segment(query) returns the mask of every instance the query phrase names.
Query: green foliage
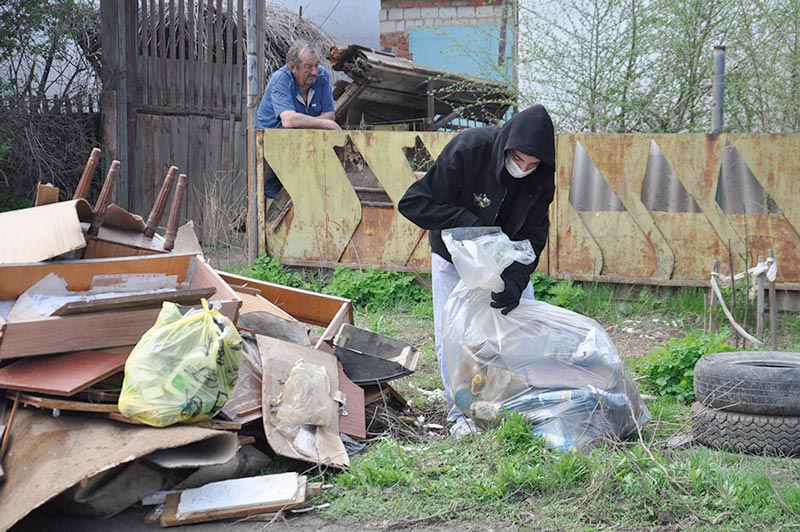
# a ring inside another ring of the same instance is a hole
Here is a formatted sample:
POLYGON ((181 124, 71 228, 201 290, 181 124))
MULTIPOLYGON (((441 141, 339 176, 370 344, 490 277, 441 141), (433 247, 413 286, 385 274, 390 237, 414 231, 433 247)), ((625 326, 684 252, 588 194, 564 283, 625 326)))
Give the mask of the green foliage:
MULTIPOLYGON (((597 530, 605 522, 626 530, 648 530, 663 527, 663 516, 669 515, 670 529, 688 529, 708 531, 777 530, 783 524, 795 522, 800 508, 800 488, 796 482, 800 466, 785 458, 746 459, 737 454, 696 447, 674 450, 662 446, 664 426, 678 419, 645 428, 645 442, 560 453, 547 448, 518 414, 512 414, 497 428, 475 437, 402 444, 383 439, 369 446, 365 453, 353 457, 350 470, 328 475, 326 481, 334 485, 320 496, 332 506, 325 512, 328 516, 387 523, 425 519, 428 524, 443 520, 442 528, 465 529, 478 522, 496 529, 597 530)), ((676 403, 661 399, 670 408, 687 410, 676 403)))
POLYGON ((643 383, 645 389, 652 393, 663 396, 674 396, 678 401, 690 402, 694 399, 693 384, 693 378, 694 366, 701 356, 713 353, 731 351, 735 349, 727 342, 729 331, 723 329, 720 333, 706 335, 698 331, 692 332, 680 339, 674 338, 669 341, 666 346, 652 351, 648 356, 637 361, 634 365, 635 371, 646 378, 643 383))
POLYGON ((542 301, 550 303, 554 305, 578 312, 580 312, 583 304, 586 298, 586 293, 582 287, 574 284, 572 280, 557 280, 549 276, 538 271, 534 271, 531 277, 531 281, 533 285, 536 299, 542 301))
POLYGON ((368 305, 393 308, 401 304, 416 303, 428 301, 432 297, 429 289, 417 283, 415 275, 411 273, 378 270, 374 269, 354 270, 339 267, 335 269, 332 276, 323 290, 323 293, 334 295, 350 299, 356 307, 364 308, 368 305))
POLYGON ((370 452, 354 462, 351 470, 347 471, 336 477, 337 484, 348 486, 366 485, 380 487, 390 487, 398 485, 408 485, 418 476, 415 465, 416 461, 413 456, 406 453, 398 443, 390 440, 384 439, 370 447, 370 452))
POLYGON ((26 198, 19 196, 10 196, 4 192, 0 192, 0 212, 4 212, 14 210, 30 207, 30 203, 26 198))
POLYGON ((276 257, 270 257, 263 253, 255 261, 252 265, 243 270, 242 275, 268 282, 296 288, 306 288, 307 285, 300 274, 285 268, 280 258, 276 257))
POLYGON ((532 456, 530 458, 541 458, 544 452, 545 446, 541 438, 534 436, 529 425, 520 413, 513 412, 506 417, 497 432, 497 437, 502 449, 508 454, 521 453, 532 456))

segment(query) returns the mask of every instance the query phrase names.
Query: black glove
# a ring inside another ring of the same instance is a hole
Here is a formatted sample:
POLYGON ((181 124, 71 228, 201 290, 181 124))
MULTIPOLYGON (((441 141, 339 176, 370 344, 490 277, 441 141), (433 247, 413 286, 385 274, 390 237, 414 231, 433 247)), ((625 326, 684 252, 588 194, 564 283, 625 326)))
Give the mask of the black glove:
POLYGON ((505 284, 503 292, 493 292, 491 295, 492 300, 491 307, 501 309, 501 314, 506 315, 518 306, 522 292, 525 288, 530 280, 530 274, 527 266, 515 261, 505 269, 501 276, 505 284))

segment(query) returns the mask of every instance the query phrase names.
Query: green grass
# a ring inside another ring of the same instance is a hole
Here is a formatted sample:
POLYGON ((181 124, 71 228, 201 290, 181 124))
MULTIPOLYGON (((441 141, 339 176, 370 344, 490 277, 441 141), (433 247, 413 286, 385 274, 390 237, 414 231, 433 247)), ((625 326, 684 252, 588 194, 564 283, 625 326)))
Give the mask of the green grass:
POLYGON ((645 391, 663 396, 673 397, 679 401, 690 402, 694 400, 693 378, 695 364, 703 355, 721 352, 733 351, 735 349, 727 342, 730 332, 726 329, 716 334, 705 334, 700 331, 694 331, 682 338, 674 338, 669 340, 666 345, 651 352, 647 357, 639 359, 633 364, 634 371, 645 378, 642 382, 645 391))
MULTIPOLYGON (((704 290, 690 288, 629 290, 593 283, 571 283, 538 276, 537 297, 592 317, 607 327, 620 326, 630 319, 667 322, 685 333, 646 356, 647 372, 637 363, 628 363, 641 388, 663 395, 648 404, 653 420, 642 432, 643 439, 563 453, 548 448, 517 415, 509 416, 503 425, 483 434, 459 439, 430 438, 417 442, 383 439, 369 443, 364 453, 351 457, 351 470, 342 472, 328 471, 316 478, 332 485, 313 501, 332 504, 322 515, 342 523, 352 523, 354 529, 368 525, 399 528, 432 527, 463 530, 698 530, 703 531, 788 530, 800 523, 800 461, 722 452, 695 445, 671 446, 690 429, 689 384, 687 370, 701 353, 721 349, 720 338, 703 335, 704 290)), ((445 410, 444 402, 428 392, 442 387, 434 347, 430 291, 412 275, 382 276, 366 270, 340 274, 333 288, 322 288, 355 301, 355 324, 418 345, 422 352, 415 374, 391 383, 414 406, 409 415, 445 410)), ((781 315, 781 345, 799 345, 800 317, 781 315)), ((266 264, 263 275, 283 276, 282 270, 266 264)), ((308 276, 291 277, 290 282, 308 282, 308 276)))
POLYGON ((324 514, 332 518, 397 523, 405 521, 434 522, 458 528, 490 523, 493 529, 597 530, 604 527, 622 530, 648 530, 670 525, 673 529, 712 530, 771 530, 797 522, 800 517, 800 464, 787 459, 755 457, 720 452, 697 446, 675 451, 664 444, 672 429, 670 425, 681 422, 687 412, 668 403, 663 407, 654 405, 660 420, 642 433, 645 439, 621 445, 561 453, 549 449, 533 434, 519 415, 509 417, 503 425, 485 434, 422 444, 403 444, 385 439, 370 446, 366 453, 351 460, 351 470, 325 479, 334 484, 322 497, 332 505, 324 514))

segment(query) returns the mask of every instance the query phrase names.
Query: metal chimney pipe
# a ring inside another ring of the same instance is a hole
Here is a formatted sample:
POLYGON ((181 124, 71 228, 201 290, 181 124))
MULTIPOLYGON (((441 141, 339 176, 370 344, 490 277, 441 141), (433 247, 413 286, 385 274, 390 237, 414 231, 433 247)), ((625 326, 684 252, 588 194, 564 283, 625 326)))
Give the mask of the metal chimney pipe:
POLYGON ((713 53, 713 66, 714 72, 712 82, 712 133, 721 133, 723 126, 723 111, 724 89, 724 66, 725 46, 715 46, 713 53))

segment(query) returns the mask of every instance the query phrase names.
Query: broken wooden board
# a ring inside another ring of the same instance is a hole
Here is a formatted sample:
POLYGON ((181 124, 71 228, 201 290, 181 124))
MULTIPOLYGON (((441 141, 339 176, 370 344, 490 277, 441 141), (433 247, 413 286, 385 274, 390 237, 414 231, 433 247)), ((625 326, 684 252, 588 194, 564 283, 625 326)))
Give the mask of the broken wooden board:
POLYGON ((226 519, 245 517, 249 515, 276 512, 286 509, 299 508, 305 504, 307 478, 296 473, 281 474, 242 478, 209 483, 199 488, 185 490, 168 495, 158 522, 164 527, 226 519))
POLYGON ((212 286, 203 288, 189 289, 179 289, 148 293, 142 293, 85 301, 76 301, 67 303, 52 313, 52 316, 59 316, 135 308, 160 308, 165 301, 183 305, 198 305, 203 297, 207 299, 216 294, 216 288, 212 286))
POLYGON ((220 277, 230 285, 238 285, 257 289, 263 297, 301 322, 326 328, 314 348, 321 349, 325 345, 331 345, 334 337, 343 323, 353 324, 352 303, 347 299, 289 287, 257 280, 225 272, 217 271, 220 277))
POLYGON ((337 362, 340 391, 345 395, 346 399, 344 411, 339 414, 339 431, 356 439, 366 439, 366 428, 364 394, 364 390, 350 380, 344 372, 341 363, 337 362))
POLYGON ((333 341, 335 354, 344 367, 344 371, 355 383, 362 385, 388 381, 409 375, 414 371, 421 353, 420 350, 402 341, 345 323, 335 337, 333 341))
POLYGON ((254 311, 250 312, 241 312, 237 323, 237 327, 251 331, 253 334, 274 337, 300 345, 311 346, 310 331, 308 326, 296 320, 287 320, 270 313, 262 311, 254 311))
POLYGON ((36 196, 34 206, 41 206, 59 202, 59 189, 50 183, 43 184, 39 183, 37 186, 36 196))
POLYGON ((85 247, 86 243, 80 224, 81 221, 91 221, 93 217, 91 205, 83 199, 79 199, 0 213, 0 264, 16 264, 43 261, 85 247))
MULTIPOLYGON (((46 397, 28 394, 20 394, 19 401, 24 405, 34 407, 38 409, 71 411, 80 412, 107 413, 118 412, 118 408, 117 404, 107 404, 93 403, 46 397)), ((7 392, 9 397, 13 397, 10 392, 7 392)))
POLYGON ((70 396, 122 370, 128 355, 94 351, 79 351, 67 354, 18 360, 0 369, 0 388, 15 390, 29 391, 62 396, 70 396))
POLYGON ((379 401, 385 402, 392 401, 402 410, 408 408, 408 404, 404 397, 390 385, 385 383, 380 384, 363 385, 364 393, 365 393, 364 400, 366 406, 379 401))
POLYGON ((261 354, 263 365, 263 387, 262 391, 263 411, 263 423, 268 442, 276 454, 304 461, 340 467, 349 467, 349 458, 339 435, 338 416, 333 416, 329 425, 325 428, 317 427, 313 434, 315 454, 302 452, 298 442, 305 445, 307 440, 301 440, 301 434, 293 442, 277 429, 277 406, 287 380, 293 367, 301 359, 306 363, 323 367, 327 377, 331 396, 339 393, 338 370, 335 357, 325 352, 264 336, 257 336, 258 347, 261 354))
MULTIPOLYGON (((218 419, 211 419, 190 423, 193 427, 194 426, 216 430, 221 430, 238 431, 242 429, 242 425, 236 422, 218 419)), ((100 414, 100 417, 102 417, 116 421, 134 425, 147 425, 134 418, 127 417, 116 411, 114 412, 105 412, 100 414)))
POLYGON ((132 213, 113 203, 110 203, 107 208, 103 220, 103 226, 110 227, 134 232, 143 233, 146 227, 146 225, 141 216, 132 213))
MULTIPOLYGON (((219 303, 221 313, 236 323, 241 300, 236 294, 203 259, 195 255, 161 254, 152 256, 53 262, 18 265, 0 265, 0 300, 16 299, 31 286, 50 273, 56 274, 67 281, 67 289, 71 291, 89 290, 96 275, 164 274, 168 276, 176 275, 178 282, 187 282, 190 289, 214 287, 217 292, 209 299, 209 303, 219 303)), ((0 315, 0 359, 84 350, 95 350, 118 346, 135 345, 141 337, 155 322, 160 308, 146 309, 128 309, 51 317, 9 323, 0 315)))
MULTIPOLYGON (((147 237, 141 232, 115 228, 104 225, 99 227, 97 235, 86 235, 87 246, 83 257, 88 259, 133 256, 140 256, 164 253, 164 238, 157 234, 152 237, 147 237)), ((84 224, 83 229, 88 230, 89 226, 84 224)))
POLYGON ((20 408, 14 423, 14 442, 9 446, 4 462, 7 479, 0 487, 0 530, 7 530, 33 510, 75 485, 102 472, 162 449, 183 448, 192 443, 213 439, 232 440, 234 449, 238 441, 235 434, 188 426, 174 426, 166 428, 156 428, 122 424, 90 416, 62 416, 55 418, 49 412, 20 408))
POLYGON ((298 320, 264 297, 256 289, 249 287, 235 285, 231 285, 232 289, 237 292, 242 301, 242 307, 239 314, 245 314, 250 312, 261 311, 267 312, 277 317, 292 321, 298 321, 298 320))

